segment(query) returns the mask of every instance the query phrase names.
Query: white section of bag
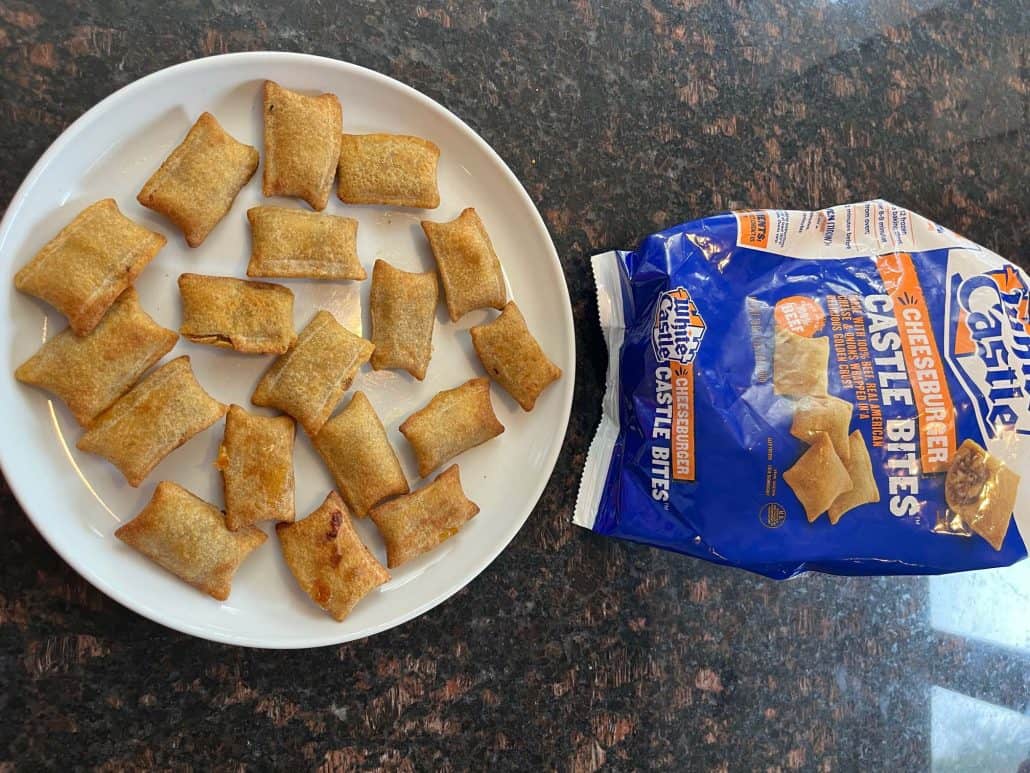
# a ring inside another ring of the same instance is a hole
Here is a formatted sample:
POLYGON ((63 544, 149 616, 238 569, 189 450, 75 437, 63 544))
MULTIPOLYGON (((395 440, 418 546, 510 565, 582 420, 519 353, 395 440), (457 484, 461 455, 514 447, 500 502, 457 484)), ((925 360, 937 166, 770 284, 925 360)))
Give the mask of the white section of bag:
POLYGON ((619 253, 612 251, 594 256, 592 260, 600 322, 606 340, 609 356, 601 420, 589 450, 582 477, 575 508, 573 522, 588 529, 593 529, 619 431, 618 395, 620 380, 620 357, 625 331, 625 322, 619 268, 619 253))
POLYGON ((981 251, 979 246, 920 215, 881 199, 852 204, 840 205, 815 211, 765 210, 734 212, 738 225, 737 245, 799 259, 839 259, 874 256, 897 251, 910 252, 955 248, 981 251))

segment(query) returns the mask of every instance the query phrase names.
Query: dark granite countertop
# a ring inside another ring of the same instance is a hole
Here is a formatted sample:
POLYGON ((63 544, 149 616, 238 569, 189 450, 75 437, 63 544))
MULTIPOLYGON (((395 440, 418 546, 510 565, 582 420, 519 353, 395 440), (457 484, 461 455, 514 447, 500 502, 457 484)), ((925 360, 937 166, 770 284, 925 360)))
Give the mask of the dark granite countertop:
POLYGON ((363 64, 411 84, 462 116, 508 161, 544 214, 564 264, 577 324, 578 380, 566 447, 540 504, 507 551, 455 598, 399 629, 343 646, 279 653, 220 646, 174 633, 131 613, 93 589, 51 551, 0 481, 0 768, 280 768, 443 770, 492 767, 506 769, 873 770, 1026 770, 1030 763, 1030 571, 1026 564, 1001 571, 942 578, 845 579, 810 575, 783 584, 635 545, 602 539, 570 525, 574 490, 600 407, 605 361, 586 257, 688 218, 735 206, 809 208, 879 196, 905 205, 1027 265, 1030 254, 1030 88, 1028 84, 1030 17, 1023 2, 778 0, 754 3, 683 0, 389 4, 358 2, 272 3, 243 0, 31 2, 0 0, 0 200, 5 206, 36 159, 69 123, 107 94, 147 73, 187 59, 235 50, 278 49, 315 53, 363 64))

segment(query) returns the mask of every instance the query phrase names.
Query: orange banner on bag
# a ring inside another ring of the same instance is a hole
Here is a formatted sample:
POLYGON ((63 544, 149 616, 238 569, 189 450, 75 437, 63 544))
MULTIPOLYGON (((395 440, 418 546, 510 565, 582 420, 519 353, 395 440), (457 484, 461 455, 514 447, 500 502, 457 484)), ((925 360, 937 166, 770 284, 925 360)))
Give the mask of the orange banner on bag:
POLYGON ((877 257, 877 268, 892 300, 909 381, 918 415, 922 469, 924 473, 943 472, 948 468, 956 450, 955 412, 944 370, 944 365, 934 334, 923 291, 910 255, 906 253, 891 253, 877 257))
POLYGON ((671 430, 672 476, 674 480, 695 481, 694 407, 694 365, 671 362, 670 367, 672 374, 672 425, 671 430))
POLYGON ((739 224, 739 244, 743 246, 763 248, 768 247, 769 233, 769 215, 765 212, 758 211, 756 212, 743 212, 735 213, 739 224))

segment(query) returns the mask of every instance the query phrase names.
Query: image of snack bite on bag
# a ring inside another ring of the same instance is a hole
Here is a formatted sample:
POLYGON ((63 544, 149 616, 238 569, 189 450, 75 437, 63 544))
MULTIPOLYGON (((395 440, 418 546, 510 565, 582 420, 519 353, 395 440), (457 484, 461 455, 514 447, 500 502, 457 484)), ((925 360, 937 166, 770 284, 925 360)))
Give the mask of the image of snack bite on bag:
POLYGON ((823 432, 817 434, 813 444, 783 476, 803 506, 809 522, 814 521, 825 512, 839 496, 853 490, 853 485, 847 470, 834 449, 828 435, 823 432))
POLYGON ((573 522, 598 533, 644 543, 781 579, 811 570, 837 574, 933 574, 1009 565, 1027 556, 1030 514, 1019 494, 1020 477, 1030 472, 1030 405, 1018 396, 1030 393, 1030 279, 1018 266, 923 217, 881 200, 808 211, 778 210, 727 212, 680 225, 644 238, 635 250, 599 254, 592 259, 601 322, 609 350, 608 382, 602 417, 585 465, 573 522))
POLYGON ((873 472, 869 451, 860 432, 857 430, 848 437, 849 453, 848 459, 843 461, 852 487, 838 495, 829 508, 828 515, 830 522, 836 525, 844 514, 861 505, 880 502, 880 497, 873 472))
POLYGON ((775 340, 773 372, 774 389, 777 394, 789 396, 827 396, 827 368, 829 353, 829 340, 824 337, 806 338, 785 329, 777 329, 775 340))
POLYGON ((1000 460, 992 456, 974 441, 966 440, 959 449, 947 474, 945 489, 948 506, 974 531, 990 543, 996 550, 1000 550, 1014 509, 1020 478, 1000 460))

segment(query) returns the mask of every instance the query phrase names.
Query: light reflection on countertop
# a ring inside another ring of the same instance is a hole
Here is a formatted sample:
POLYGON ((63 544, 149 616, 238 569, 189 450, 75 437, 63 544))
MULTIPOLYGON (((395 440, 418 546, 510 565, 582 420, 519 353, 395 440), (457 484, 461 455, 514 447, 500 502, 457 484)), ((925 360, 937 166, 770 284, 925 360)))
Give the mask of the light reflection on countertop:
MULTIPOLYGON (((1022 672, 1024 686, 1015 685, 1015 692, 1024 696, 1021 711, 1001 706, 935 685, 931 686, 930 705, 932 770, 936 773, 958 773, 975 769, 982 771, 1019 771, 1030 750, 1030 695, 1026 692, 1030 678, 1024 668, 1022 672)), ((931 625, 935 631, 985 643, 1005 650, 1012 650, 1012 658, 1025 661, 1030 654, 1030 560, 1008 567, 929 578, 929 613, 931 625)))
POLYGON ((1025 560, 1010 567, 931 577, 929 581, 930 621, 935 630, 977 639, 1030 654, 1030 561, 1025 560))

